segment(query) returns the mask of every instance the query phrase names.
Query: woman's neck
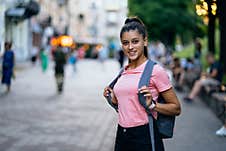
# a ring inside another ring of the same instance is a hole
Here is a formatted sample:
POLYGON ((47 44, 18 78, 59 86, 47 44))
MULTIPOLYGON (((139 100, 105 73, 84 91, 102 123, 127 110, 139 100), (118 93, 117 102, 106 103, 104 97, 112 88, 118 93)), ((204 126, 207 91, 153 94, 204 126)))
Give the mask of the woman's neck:
POLYGON ((129 62, 128 69, 135 69, 136 68, 145 62, 147 59, 145 56, 142 56, 142 57, 137 60, 136 60, 129 62))

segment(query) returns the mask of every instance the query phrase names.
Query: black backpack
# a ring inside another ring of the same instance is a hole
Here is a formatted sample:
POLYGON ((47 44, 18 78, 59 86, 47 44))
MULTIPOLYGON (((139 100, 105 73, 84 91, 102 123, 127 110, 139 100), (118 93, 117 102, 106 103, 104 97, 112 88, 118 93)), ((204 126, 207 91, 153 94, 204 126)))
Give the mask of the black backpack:
MULTIPOLYGON (((153 125, 155 121, 157 125, 157 129, 158 133, 162 139, 168 138, 172 138, 173 136, 174 127, 175 123, 175 116, 163 115, 165 114, 158 113, 158 115, 157 120, 153 118, 153 117, 150 110, 146 104, 146 100, 143 94, 139 93, 138 92, 138 96, 140 104, 144 107, 148 115, 149 121, 150 134, 152 143, 152 150, 155 151, 154 134, 154 129, 153 125)), ((140 88, 145 85, 149 85, 152 72, 153 68, 156 63, 150 60, 149 59, 142 74, 138 87, 140 88)), ((114 86, 124 70, 125 69, 122 69, 117 77, 110 83, 109 87, 113 89, 114 86)), ((112 101, 110 95, 107 97, 106 98, 107 100, 110 105, 118 112, 118 106, 112 103, 112 101)), ((161 93, 158 98, 158 102, 163 104, 166 103, 166 102, 162 96, 161 97, 161 93)))

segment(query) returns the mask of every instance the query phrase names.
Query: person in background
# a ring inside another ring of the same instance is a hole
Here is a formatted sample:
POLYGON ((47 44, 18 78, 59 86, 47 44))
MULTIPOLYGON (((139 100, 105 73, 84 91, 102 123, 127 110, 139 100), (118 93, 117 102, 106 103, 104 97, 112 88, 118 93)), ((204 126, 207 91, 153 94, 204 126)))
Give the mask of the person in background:
POLYGON ((78 59, 77 58, 77 53, 75 49, 72 49, 70 53, 69 60, 70 65, 71 64, 74 74, 76 71, 76 64, 78 59))
POLYGON ((48 57, 47 52, 43 49, 45 48, 41 48, 40 53, 41 65, 43 73, 44 72, 46 72, 48 65, 48 57))
POLYGON ((59 45, 53 53, 53 57, 55 64, 55 74, 57 89, 57 90, 60 95, 63 91, 64 77, 64 67, 66 63, 66 55, 63 50, 62 46, 59 43, 59 45))
POLYGON ((3 55, 2 72, 2 84, 6 84, 7 88, 7 92, 9 92, 11 87, 11 78, 12 78, 14 73, 13 72, 14 67, 15 63, 15 58, 13 50, 11 49, 12 45, 12 43, 10 42, 6 42, 5 45, 5 51, 3 55))
POLYGON ((35 46, 33 46, 31 50, 31 59, 32 65, 35 65, 38 55, 39 48, 35 46))
POLYGON ((181 68, 180 59, 176 57, 176 58, 173 59, 173 64, 171 65, 171 69, 173 73, 173 77, 176 82, 178 83, 183 72, 184 72, 182 66, 181 68))
POLYGON ((194 44, 195 46, 194 59, 196 59, 200 61, 201 57, 201 52, 202 46, 199 38, 196 38, 194 44))
POLYGON ((187 102, 192 102, 193 100, 198 94, 203 86, 212 85, 212 86, 216 86, 220 85, 221 82, 223 77, 223 69, 220 63, 221 62, 215 61, 214 55, 212 53, 208 53, 206 57, 207 61, 210 66, 209 68, 209 72, 205 73, 201 73, 200 79, 196 80, 196 81, 191 91, 188 96, 187 96, 183 99, 187 102))
POLYGON ((106 59, 108 58, 109 52, 108 48, 104 45, 100 45, 102 46, 97 46, 100 48, 96 48, 98 52, 98 57, 99 61, 103 64, 106 59))
POLYGON ((176 87, 175 88, 180 91, 183 91, 184 85, 184 84, 189 85, 193 85, 196 80, 199 79, 201 72, 202 68, 200 64, 198 62, 194 62, 194 59, 190 58, 188 58, 187 57, 186 62, 183 66, 183 73, 182 71, 178 82, 176 87))
POLYGON ((121 48, 118 52, 117 58, 120 65, 120 70, 123 66, 123 62, 124 64, 125 57, 124 53, 122 49, 121 48))

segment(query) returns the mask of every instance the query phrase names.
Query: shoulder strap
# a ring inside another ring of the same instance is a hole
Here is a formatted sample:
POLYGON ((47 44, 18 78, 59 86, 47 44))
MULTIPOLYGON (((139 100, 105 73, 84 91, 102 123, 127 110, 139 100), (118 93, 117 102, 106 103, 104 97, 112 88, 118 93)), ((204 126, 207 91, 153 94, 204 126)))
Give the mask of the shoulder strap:
POLYGON ((120 71, 116 78, 109 84, 109 87, 113 89, 113 88, 117 81, 121 76, 122 72, 123 74, 124 68, 123 68, 121 69, 120 70, 120 71))
MULTIPOLYGON (((140 80, 139 83, 138 87, 141 88, 141 87, 146 85, 147 86, 149 85, 151 76, 152 74, 153 68, 156 63, 150 60, 149 59, 145 67, 140 80)), ((150 112, 148 106, 146 104, 146 100, 144 96, 144 95, 139 93, 138 95, 140 103, 146 110, 149 114, 150 112)))
MULTIPOLYGON (((122 68, 117 76, 109 85, 109 87, 113 89, 115 84, 116 84, 116 83, 121 76, 121 75, 124 70, 124 68, 122 68)), ((112 99, 110 95, 107 97, 105 97, 110 105, 116 110, 117 113, 118 111, 118 106, 112 103, 112 99)))
MULTIPOLYGON (((140 104, 143 106, 148 114, 149 124, 149 129, 151 140, 152 147, 152 151, 155 151, 155 146, 154 129, 154 123, 152 115, 150 110, 146 104, 146 100, 143 94, 139 93, 138 92, 138 96, 140 104)), ((150 60, 149 59, 145 67, 140 80, 139 83, 138 87, 140 88, 145 85, 148 86, 150 82, 150 79, 152 74, 153 68, 156 63, 150 60)))

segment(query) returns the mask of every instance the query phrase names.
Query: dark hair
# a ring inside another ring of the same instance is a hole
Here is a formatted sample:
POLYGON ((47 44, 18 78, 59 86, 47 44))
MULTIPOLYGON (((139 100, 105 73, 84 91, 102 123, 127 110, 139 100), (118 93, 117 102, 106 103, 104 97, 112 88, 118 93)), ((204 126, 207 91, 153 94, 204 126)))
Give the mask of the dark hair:
POLYGON ((213 57, 214 59, 214 54, 212 52, 208 52, 206 55, 206 57, 213 57))
MULTIPOLYGON (((142 38, 147 38, 147 31, 145 26, 143 22, 137 17, 130 17, 126 19, 125 22, 125 23, 120 32, 120 38, 122 38, 122 34, 125 32, 127 32, 131 30, 137 30, 139 33, 140 34, 144 37, 142 38)), ((145 57, 149 58, 148 57, 148 51, 147 46, 144 46, 144 53, 145 57)))
POLYGON ((10 50, 12 46, 12 42, 5 42, 5 50, 10 50))

